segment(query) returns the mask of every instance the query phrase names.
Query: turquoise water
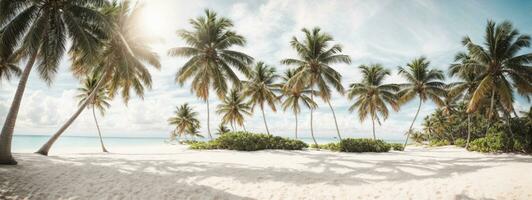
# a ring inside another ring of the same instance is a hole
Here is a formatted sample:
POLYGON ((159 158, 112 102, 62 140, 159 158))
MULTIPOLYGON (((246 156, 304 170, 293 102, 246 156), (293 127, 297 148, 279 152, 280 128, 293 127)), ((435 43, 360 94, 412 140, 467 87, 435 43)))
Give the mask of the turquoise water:
MULTIPOLYGON (((167 138, 150 138, 118 137, 104 137, 104 143, 108 148, 119 147, 129 147, 133 148, 143 146, 164 145, 167 138)), ((100 143, 98 137, 70 136, 61 136, 54 146, 54 148, 63 149, 79 148, 94 149, 94 151, 100 151, 100 143)), ((13 152, 34 152, 50 138, 50 136, 28 135, 14 135, 12 147, 13 152)), ((317 142, 321 144, 338 141, 336 138, 316 138, 317 142)), ((312 138, 299 138, 306 143, 313 143, 312 138)), ((387 142, 396 143, 400 143, 403 141, 393 140, 386 140, 387 142)))

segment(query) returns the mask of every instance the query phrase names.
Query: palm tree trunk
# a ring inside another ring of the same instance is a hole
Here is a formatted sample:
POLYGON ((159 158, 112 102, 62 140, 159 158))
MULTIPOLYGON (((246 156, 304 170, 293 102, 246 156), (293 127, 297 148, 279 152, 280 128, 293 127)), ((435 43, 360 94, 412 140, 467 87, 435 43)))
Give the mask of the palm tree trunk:
POLYGON ((338 124, 337 123, 337 119, 333 108, 329 100, 327 102, 332 112, 336 128, 337 132, 337 133, 339 140, 342 140, 339 130, 338 124))
MULTIPOLYGON (((514 147, 514 134, 512 130, 510 116, 511 118, 511 114, 508 112, 505 113, 506 117, 508 129, 511 135, 511 140, 508 142, 511 144, 505 145, 510 148, 512 149, 509 149, 509 150, 513 151, 514 150, 513 145, 514 147)), ((507 150, 508 151, 508 148, 507 150)))
POLYGON ((494 102, 495 93, 495 89, 492 89, 490 104, 490 108, 488 114, 488 127, 489 127, 491 123, 491 120, 493 113, 492 114, 494 107, 495 100, 494 102))
POLYGON ((243 122, 242 126, 245 132, 247 132, 246 127, 245 129, 245 124, 243 122))
MULTIPOLYGON (((314 136, 313 125, 313 109, 315 108, 310 108, 310 126, 311 136, 316 146, 317 150, 319 150, 320 149, 318 144, 314 136)), ((314 98, 313 91, 311 93, 311 98, 312 102, 314 102, 314 98)), ((311 84, 312 86, 312 83, 311 84)))
POLYGON ((407 133, 407 135, 403 148, 406 148, 406 146, 408 143, 409 136, 412 131, 413 124, 414 124, 416 120, 420 110, 422 104, 422 100, 420 96, 420 99, 418 100, 420 100, 418 108, 415 116, 411 124, 407 133))
POLYGON ((375 127, 375 122, 374 124, 375 119, 376 118, 372 117, 372 121, 373 135, 373 139, 376 140, 375 127))
POLYGON ((74 121, 81 113, 95 96, 98 92, 97 92, 104 82, 105 76, 104 74, 100 79, 95 87, 91 92, 88 98, 80 105, 78 109, 67 121, 46 143, 39 149, 36 153, 43 155, 48 155, 48 153, 50 149, 55 142, 61 135, 74 121))
POLYGON ((263 119, 268 136, 269 135, 271 135, 269 131, 265 115, 264 110, 262 104, 261 106, 261 110, 263 117, 263 119))
POLYGON ((207 107, 207 127, 208 131, 209 139, 212 140, 212 136, 210 130, 210 116, 209 105, 209 101, 207 97, 206 101, 207 107))
POLYGON ((92 110, 93 117, 95 122, 99 137, 102 149, 102 151, 106 153, 108 152, 104 145, 100 129, 98 123, 97 118, 95 113, 95 109, 93 105, 92 110))
POLYGON ((294 113, 295 117, 295 139, 298 139, 298 117, 297 113, 294 113))
POLYGON ((5 120, 0 136, 0 164, 13 165, 17 164, 11 153, 11 144, 15 125, 18 113, 22 99, 29 76, 34 64, 36 59, 37 53, 34 53, 28 60, 21 76, 10 108, 5 120))
POLYGON ((233 132, 235 132, 234 122, 232 120, 231 122, 231 127, 233 132))
POLYGON ((469 112, 467 115, 467 139, 465 147, 467 149, 469 145, 471 133, 470 127, 471 125, 471 119, 470 119, 471 117, 469 112))

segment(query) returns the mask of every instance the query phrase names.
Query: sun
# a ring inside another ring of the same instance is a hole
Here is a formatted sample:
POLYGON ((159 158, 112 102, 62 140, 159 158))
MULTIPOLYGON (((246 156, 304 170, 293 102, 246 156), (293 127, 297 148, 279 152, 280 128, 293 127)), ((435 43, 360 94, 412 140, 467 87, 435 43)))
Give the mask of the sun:
POLYGON ((143 28, 141 29, 145 30, 145 34, 159 37, 163 35, 167 29, 167 25, 163 16, 162 9, 158 9, 158 6, 157 6, 153 4, 146 3, 143 7, 141 12, 142 12, 140 23, 141 23, 143 28))

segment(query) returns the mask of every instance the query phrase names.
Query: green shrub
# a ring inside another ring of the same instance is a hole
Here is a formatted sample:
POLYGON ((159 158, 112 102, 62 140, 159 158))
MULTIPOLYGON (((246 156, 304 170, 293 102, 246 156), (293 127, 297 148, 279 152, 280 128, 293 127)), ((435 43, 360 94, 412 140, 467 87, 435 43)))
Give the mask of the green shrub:
MULTIPOLYGON (((340 151, 340 148, 339 143, 336 143, 332 142, 334 143, 323 144, 319 144, 319 148, 322 149, 330 150, 331 151, 340 151)), ((309 146, 312 148, 316 148, 316 146, 317 145, 313 144, 309 146)))
POLYGON ((389 144, 393 150, 398 151, 404 151, 404 147, 403 144, 396 143, 393 143, 389 144))
POLYGON ((390 145, 381 140, 377 140, 362 138, 348 138, 340 141, 339 146, 339 150, 343 152, 387 152, 391 149, 390 145))
POLYGON ((504 139, 502 135, 503 134, 497 133, 499 134, 490 134, 486 135, 486 137, 476 139, 471 142, 468 148, 468 150, 474 151, 485 152, 500 152, 505 151, 504 139))
POLYGON ((444 146, 452 144, 447 140, 445 139, 443 140, 431 140, 429 145, 432 146, 444 146))
POLYGON ((296 140, 263 134, 256 134, 245 132, 231 132, 222 135, 214 140, 209 142, 201 142, 193 144, 189 147, 192 149, 223 149, 243 151, 252 151, 268 149, 300 150, 309 146, 300 140, 296 140))
POLYGON ((454 145, 458 146, 459 147, 465 147, 466 143, 466 140, 461 138, 459 138, 454 141, 454 145))

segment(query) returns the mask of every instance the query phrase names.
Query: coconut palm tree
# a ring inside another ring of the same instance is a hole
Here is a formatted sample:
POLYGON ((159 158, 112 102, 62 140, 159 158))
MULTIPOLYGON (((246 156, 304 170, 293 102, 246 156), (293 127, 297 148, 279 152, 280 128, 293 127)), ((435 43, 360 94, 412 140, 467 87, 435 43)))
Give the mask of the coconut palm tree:
POLYGON ((404 67, 398 67, 398 74, 405 78, 407 83, 398 85, 402 88, 398 93, 399 99, 399 103, 403 104, 412 100, 417 96, 419 99, 419 104, 414 118, 408 130, 406 139, 404 145, 406 147, 413 125, 415 122, 419 113, 422 103, 430 99, 431 100, 438 105, 444 104, 440 97, 445 96, 446 94, 446 87, 445 83, 441 82, 444 78, 444 74, 441 70, 429 69, 430 63, 424 56, 413 60, 404 67))
POLYGON ((275 104, 279 100, 274 92, 276 89, 275 81, 278 77, 275 68, 267 65, 263 62, 258 62, 251 73, 250 80, 244 82, 244 86, 245 88, 243 94, 246 96, 250 97, 249 103, 253 112, 256 106, 260 107, 262 113, 263 119, 267 133, 270 135, 264 111, 264 107, 266 103, 275 113, 276 109, 275 104))
MULTIPOLYGON (((148 45, 154 38, 141 34, 139 21, 141 12, 143 7, 132 7, 129 1, 123 1, 119 3, 115 2, 108 4, 101 10, 107 20, 111 24, 109 37, 104 42, 98 49, 98 59, 93 61, 84 61, 84 56, 76 49, 70 52, 73 62, 71 69, 77 77, 91 72, 87 70, 97 71, 101 76, 93 91, 92 95, 95 96, 99 88, 105 85, 108 89, 109 98, 113 98, 118 94, 120 94, 125 103, 129 101, 132 91, 142 99, 145 91, 151 88, 152 81, 148 66, 152 66, 158 70, 160 67, 159 57, 148 45)), ((74 121, 89 104, 86 100, 58 130, 36 153, 47 155, 50 149, 55 142, 74 121)))
POLYGON ((363 80, 359 83, 354 83, 350 85, 347 93, 349 100, 356 99, 355 103, 348 109, 352 112, 357 109, 361 123, 369 116, 371 117, 373 130, 373 139, 376 140, 375 129, 375 119, 380 124, 379 114, 385 121, 389 115, 387 104, 391 106, 397 112, 399 108, 398 103, 398 98, 396 94, 400 87, 396 84, 383 84, 385 78, 390 75, 390 70, 384 69, 380 63, 368 66, 364 65, 358 66, 363 75, 363 80))
POLYGON ((90 106, 87 106, 87 109, 91 109, 100 140, 101 146, 103 152, 108 152, 104 145, 99 126, 97 119, 95 110, 98 109, 101 115, 104 115, 106 109, 110 107, 109 100, 110 102, 110 98, 107 93, 107 89, 104 87, 100 87, 97 91, 96 95, 92 96, 92 99, 88 99, 92 92, 96 86, 99 79, 100 79, 99 74, 93 72, 87 76, 83 82, 83 86, 77 89, 81 93, 76 97, 79 98, 79 105, 81 105, 88 100, 90 106))
POLYGON ((222 135, 231 131, 222 123, 220 123, 218 127, 217 132, 216 134, 221 135, 222 135))
POLYGON ((198 138, 204 138, 204 136, 200 134, 199 135, 199 130, 198 130, 200 126, 199 123, 195 126, 192 126, 188 128, 187 127, 186 134, 187 134, 191 136, 194 141, 196 140, 196 136, 198 138))
POLYGON ((178 34, 185 42, 189 46, 173 48, 168 51, 169 56, 191 57, 178 71, 175 80, 182 86, 187 80, 192 79, 191 90, 195 92, 197 97, 205 101, 207 105, 207 127, 209 138, 213 139, 210 132, 209 93, 210 88, 216 91, 218 98, 223 99, 228 90, 227 79, 237 88, 240 86, 240 80, 234 70, 235 69, 247 76, 251 75, 248 65, 253 62, 253 58, 243 53, 230 49, 235 46, 244 46, 246 42, 245 38, 230 29, 234 27, 232 21, 224 17, 218 17, 216 13, 206 9, 205 15, 189 21, 193 27, 193 31, 183 30, 179 30, 178 34))
MULTIPOLYGON (((327 102, 332 112, 336 127, 338 138, 341 139, 334 110, 330 102, 332 95, 330 85, 340 94, 344 94, 344 89, 341 83, 341 74, 329 65, 340 63, 350 64, 351 60, 349 56, 341 54, 342 50, 342 46, 338 44, 330 45, 333 40, 332 36, 326 33, 322 33, 320 29, 316 27, 312 30, 302 29, 306 37, 301 41, 294 36, 290 43, 291 47, 297 52, 299 58, 293 58, 283 59, 280 63, 287 65, 296 66, 296 72, 294 76, 289 82, 296 88, 309 88, 313 91, 316 86, 318 95, 323 101, 327 102)), ((311 109, 310 116, 311 116, 310 125, 312 138, 314 138, 313 125, 313 109, 311 109)), ((314 94, 311 92, 311 100, 314 101, 314 94)))
POLYGON ((240 126, 244 126, 244 115, 251 115, 251 107, 248 103, 244 102, 245 100, 243 95, 236 89, 232 89, 228 95, 224 98, 221 104, 217 106, 217 113, 222 115, 222 121, 221 125, 226 123, 230 123, 233 131, 235 131, 235 123, 240 126))
POLYGON ((67 48, 67 44, 71 44, 71 49, 75 49, 83 55, 84 60, 94 59, 97 51, 99 40, 104 37, 108 27, 105 18, 96 10, 104 4, 104 0, 65 1, 33 0, 21 0, 17 1, 7 0, 0 0, 0 26, 3 30, 0 40, 0 46, 2 46, 2 57, 6 58, 14 52, 15 48, 21 48, 20 56, 27 59, 26 65, 20 76, 19 82, 12 103, 5 120, 0 136, 0 164, 17 164, 11 154, 11 141, 18 113, 28 78, 34 65, 37 64, 40 78, 51 84, 67 48))
POLYGON ((197 129, 199 128, 199 124, 200 124, 199 120, 197 119, 198 113, 194 111, 192 107, 190 107, 188 103, 186 103, 178 107, 176 107, 175 115, 172 117, 168 119, 169 124, 175 126, 175 131, 174 129, 173 134, 177 134, 179 137, 183 137, 184 135, 188 134, 194 137, 195 134, 197 134, 197 129))
POLYGON ((295 138, 298 139, 298 115, 301 111, 300 105, 302 104, 309 109, 313 109, 317 108, 317 104, 308 96, 313 92, 309 89, 303 88, 292 88, 289 84, 290 79, 295 75, 295 71, 292 69, 288 69, 284 74, 283 78, 282 76, 283 81, 280 86, 282 92, 279 98, 282 99, 282 107, 284 111, 291 109, 294 114, 295 118, 295 138))
POLYGON ((468 37, 464 37, 462 43, 467 49, 471 62, 483 69, 478 76, 479 81, 478 86, 473 93, 466 112, 470 113, 476 111, 483 99, 490 98, 490 105, 488 115, 489 120, 494 113, 494 106, 496 97, 506 113, 513 111, 514 91, 528 98, 532 93, 532 67, 528 64, 532 63, 532 53, 519 54, 520 50, 530 46, 530 36, 519 33, 510 22, 505 21, 497 25, 496 23, 491 20, 487 22, 484 39, 485 38, 484 46, 476 44, 468 37))

